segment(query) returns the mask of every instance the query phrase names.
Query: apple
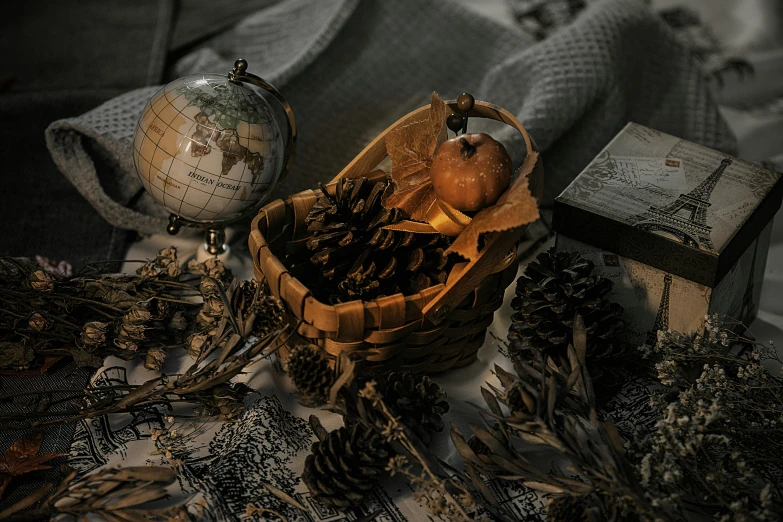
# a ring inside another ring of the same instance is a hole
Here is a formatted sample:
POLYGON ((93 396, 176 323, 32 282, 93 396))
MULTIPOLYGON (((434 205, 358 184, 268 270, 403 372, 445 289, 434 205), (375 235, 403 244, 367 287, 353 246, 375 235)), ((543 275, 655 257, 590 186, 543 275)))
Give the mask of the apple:
POLYGON ((472 212, 493 205, 510 184, 512 172, 512 161, 504 146, 486 133, 476 133, 459 135, 442 143, 434 155, 430 169, 430 176, 436 196, 461 212, 472 212))

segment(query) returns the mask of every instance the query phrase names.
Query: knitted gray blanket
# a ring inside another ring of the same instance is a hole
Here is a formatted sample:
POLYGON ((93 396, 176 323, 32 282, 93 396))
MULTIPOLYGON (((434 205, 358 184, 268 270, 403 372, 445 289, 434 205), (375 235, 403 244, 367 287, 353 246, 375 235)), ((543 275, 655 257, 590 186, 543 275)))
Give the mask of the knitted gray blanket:
MULTIPOLYGON (((375 136, 402 115, 426 103, 434 90, 444 98, 454 98, 464 91, 513 111, 533 136, 543 153, 546 174, 545 203, 550 202, 627 121, 634 121, 731 154, 735 143, 719 114, 698 62, 642 0, 601 0, 592 5, 573 23, 537 44, 527 34, 482 17, 455 2, 443 0, 283 0, 252 15, 234 27, 204 42, 174 65, 176 76, 200 72, 227 73, 238 56, 248 60, 251 70, 279 88, 295 110, 300 136, 294 167, 276 195, 291 194, 332 178, 375 136)), ((165 211, 146 194, 137 197, 141 188, 131 160, 132 135, 140 112, 157 87, 130 91, 78 117, 53 122, 46 132, 47 146, 60 170, 112 225, 156 234, 165 229, 165 211)), ((498 132, 517 163, 525 148, 512 133, 498 132)))

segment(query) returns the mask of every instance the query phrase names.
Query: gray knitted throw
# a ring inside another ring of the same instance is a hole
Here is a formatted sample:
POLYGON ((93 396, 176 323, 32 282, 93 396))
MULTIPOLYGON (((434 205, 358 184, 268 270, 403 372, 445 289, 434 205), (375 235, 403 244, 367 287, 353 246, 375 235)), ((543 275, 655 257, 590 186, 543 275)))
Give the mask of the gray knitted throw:
MULTIPOLYGON (((433 90, 446 100, 466 91, 515 112, 542 149, 546 174, 545 203, 551 201, 628 120, 731 153, 735 144, 709 93, 708 82, 698 63, 642 0, 606 0, 595 2, 573 23, 538 43, 525 33, 492 22, 454 2, 441 0, 284 0, 256 13, 231 29, 207 41, 175 64, 175 75, 209 72, 227 73, 238 56, 248 60, 251 70, 279 88, 296 112, 300 135, 294 167, 276 196, 294 193, 329 180, 381 131, 410 110, 426 104, 433 90)), ((112 225, 150 234, 164 231, 166 212, 145 194, 135 198, 141 188, 131 160, 132 135, 141 110, 157 87, 130 91, 81 116, 52 123, 46 134, 47 145, 60 170, 112 225)), ((510 130, 497 133, 518 163, 524 148, 510 130)))

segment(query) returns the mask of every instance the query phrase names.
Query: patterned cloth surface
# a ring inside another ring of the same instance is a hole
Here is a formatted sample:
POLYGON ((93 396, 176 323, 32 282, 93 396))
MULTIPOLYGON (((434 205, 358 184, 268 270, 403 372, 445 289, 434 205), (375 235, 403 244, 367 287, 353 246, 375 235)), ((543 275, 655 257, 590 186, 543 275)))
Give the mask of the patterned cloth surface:
MULTIPOLYGON (((250 70, 280 88, 296 112, 300 135, 294 167, 277 195, 291 194, 332 178, 380 131, 409 111, 426 103, 432 90, 449 99, 464 91, 513 111, 526 126, 543 152, 546 171, 545 201, 551 201, 627 121, 634 121, 729 153, 735 144, 709 93, 708 82, 697 61, 666 26, 641 0, 604 0, 590 4, 573 24, 538 43, 522 31, 495 23, 454 2, 403 0, 284 0, 262 10, 207 41, 175 63, 176 75, 204 72, 227 72, 239 55, 249 60, 250 70)), ((147 87, 124 94, 83 115, 53 123, 46 132, 47 145, 58 167, 112 225, 146 232, 158 232, 165 227, 164 212, 145 194, 130 208, 122 205, 141 189, 131 161, 131 141, 138 115, 157 88, 147 87), (111 191, 101 184, 94 168, 97 160, 114 168, 111 191)), ((510 129, 498 132, 518 163, 525 148, 510 129)))

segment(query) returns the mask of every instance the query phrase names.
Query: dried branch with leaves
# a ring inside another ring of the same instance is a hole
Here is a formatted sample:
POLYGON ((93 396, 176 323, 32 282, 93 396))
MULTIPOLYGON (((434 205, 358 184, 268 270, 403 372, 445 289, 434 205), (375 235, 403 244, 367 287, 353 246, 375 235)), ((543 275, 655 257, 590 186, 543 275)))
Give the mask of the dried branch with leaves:
POLYGON ((166 487, 176 482, 176 474, 172 469, 163 467, 135 467, 102 469, 78 478, 77 472, 64 465, 62 481, 57 485, 47 483, 26 498, 0 512, 0 519, 9 522, 30 522, 45 519, 69 519, 88 520, 103 520, 107 522, 136 521, 184 522, 190 520, 183 506, 164 508, 151 508, 145 505, 167 497, 166 487))
POLYGON ((139 276, 78 275, 69 279, 47 279, 46 290, 37 289, 30 280, 39 280, 43 271, 31 271, 28 261, 3 259, 0 292, 22 295, 5 305, 20 311, 27 310, 29 317, 16 318, 10 335, 19 337, 11 343, 33 352, 32 362, 38 355, 56 353, 72 356, 78 363, 82 357, 90 357, 92 366, 99 366, 107 355, 130 355, 144 352, 145 366, 160 371, 167 352, 175 348, 185 349, 196 360, 183 374, 157 376, 140 385, 98 386, 76 389, 41 390, 0 396, 0 401, 17 401, 35 396, 47 397, 56 391, 60 398, 46 402, 47 407, 20 408, 18 412, 0 415, 0 429, 23 429, 62 423, 114 413, 135 411, 159 405, 174 415, 174 403, 195 403, 197 416, 218 416, 223 420, 233 420, 242 412, 244 398, 250 391, 244 384, 229 382, 250 365, 276 351, 284 342, 283 306, 257 281, 229 281, 227 273, 218 259, 203 263, 192 262, 185 273, 178 267, 175 248, 162 250, 155 260, 146 263, 138 270, 139 276), (51 330, 31 331, 17 323, 23 319, 30 320, 36 313, 53 324, 59 338, 54 341, 46 336, 51 330), (92 313, 104 314, 106 321, 82 321, 93 318, 92 313), (85 291, 93 297, 85 305, 85 291), (148 310, 151 305, 158 311, 154 314, 148 310), (60 403, 64 408, 51 408, 60 403))

